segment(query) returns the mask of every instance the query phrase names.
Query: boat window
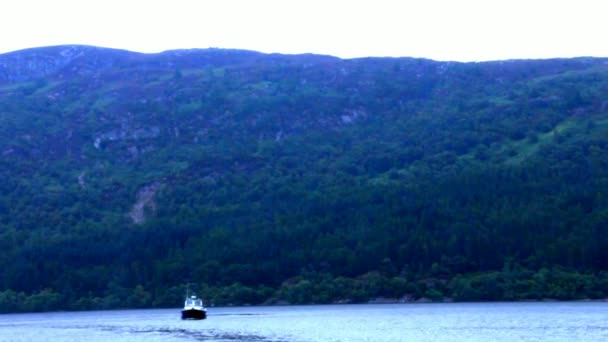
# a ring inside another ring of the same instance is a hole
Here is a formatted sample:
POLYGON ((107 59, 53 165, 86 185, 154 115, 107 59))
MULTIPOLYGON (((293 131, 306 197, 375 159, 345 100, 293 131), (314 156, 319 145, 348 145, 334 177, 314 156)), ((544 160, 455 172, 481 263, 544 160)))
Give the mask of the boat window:
POLYGON ((202 300, 200 299, 187 299, 185 303, 186 306, 202 306, 202 300))

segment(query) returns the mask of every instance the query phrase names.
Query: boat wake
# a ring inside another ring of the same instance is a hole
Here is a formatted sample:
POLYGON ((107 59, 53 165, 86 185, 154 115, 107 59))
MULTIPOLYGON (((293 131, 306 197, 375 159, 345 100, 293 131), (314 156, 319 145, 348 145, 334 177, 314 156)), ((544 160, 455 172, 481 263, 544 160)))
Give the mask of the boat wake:
POLYGON ((263 342, 291 342, 288 340, 274 337, 262 336, 244 333, 238 333, 219 331, 214 329, 202 330, 194 330, 181 328, 163 327, 156 328, 148 327, 137 328, 131 327, 109 326, 99 326, 98 328, 103 331, 124 334, 149 334, 158 336, 159 334, 174 337, 183 338, 187 340, 225 342, 240 341, 263 342))

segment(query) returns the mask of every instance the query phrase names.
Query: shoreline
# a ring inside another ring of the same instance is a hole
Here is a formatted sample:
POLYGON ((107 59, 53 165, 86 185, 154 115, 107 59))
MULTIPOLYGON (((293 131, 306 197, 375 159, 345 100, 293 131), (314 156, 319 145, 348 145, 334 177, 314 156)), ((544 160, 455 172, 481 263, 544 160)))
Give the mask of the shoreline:
MULTIPOLYGON (((608 303, 608 297, 601 299, 565 300, 555 300, 551 299, 535 300, 505 301, 439 301, 421 300, 405 302, 406 301, 391 301, 387 300, 375 301, 371 301, 363 303, 345 303, 339 302, 335 303, 313 304, 295 304, 283 303, 246 305, 248 304, 235 305, 208 306, 207 309, 225 309, 248 308, 272 308, 305 307, 320 306, 324 307, 337 306, 380 306, 401 305, 452 304, 525 304, 548 304, 552 303, 561 304, 608 303)), ((180 311, 181 307, 150 307, 148 308, 126 308, 104 309, 82 310, 70 310, 19 312, 10 312, 0 313, 0 316, 40 314, 83 313, 108 312, 131 311, 166 310, 173 310, 180 311)))

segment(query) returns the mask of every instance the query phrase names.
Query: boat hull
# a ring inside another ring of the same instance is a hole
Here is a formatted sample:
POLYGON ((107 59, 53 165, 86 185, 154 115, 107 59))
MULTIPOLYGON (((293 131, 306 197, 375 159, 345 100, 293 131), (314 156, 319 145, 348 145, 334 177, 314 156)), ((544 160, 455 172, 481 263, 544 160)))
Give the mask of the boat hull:
POLYGON ((181 315, 182 320, 190 319, 191 320, 201 320, 206 318, 206 311, 204 310, 189 309, 185 310, 182 310, 181 315))

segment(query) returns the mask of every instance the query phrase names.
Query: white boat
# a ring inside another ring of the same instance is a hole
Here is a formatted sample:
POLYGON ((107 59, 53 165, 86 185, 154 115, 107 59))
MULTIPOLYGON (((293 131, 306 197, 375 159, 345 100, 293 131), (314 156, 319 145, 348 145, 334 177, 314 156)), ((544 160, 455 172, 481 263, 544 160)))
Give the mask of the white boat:
POLYGON ((184 305, 184 309, 181 312, 181 317, 183 320, 187 319, 200 320, 206 318, 206 310, 203 304, 203 300, 195 296, 191 296, 186 298, 184 305))

